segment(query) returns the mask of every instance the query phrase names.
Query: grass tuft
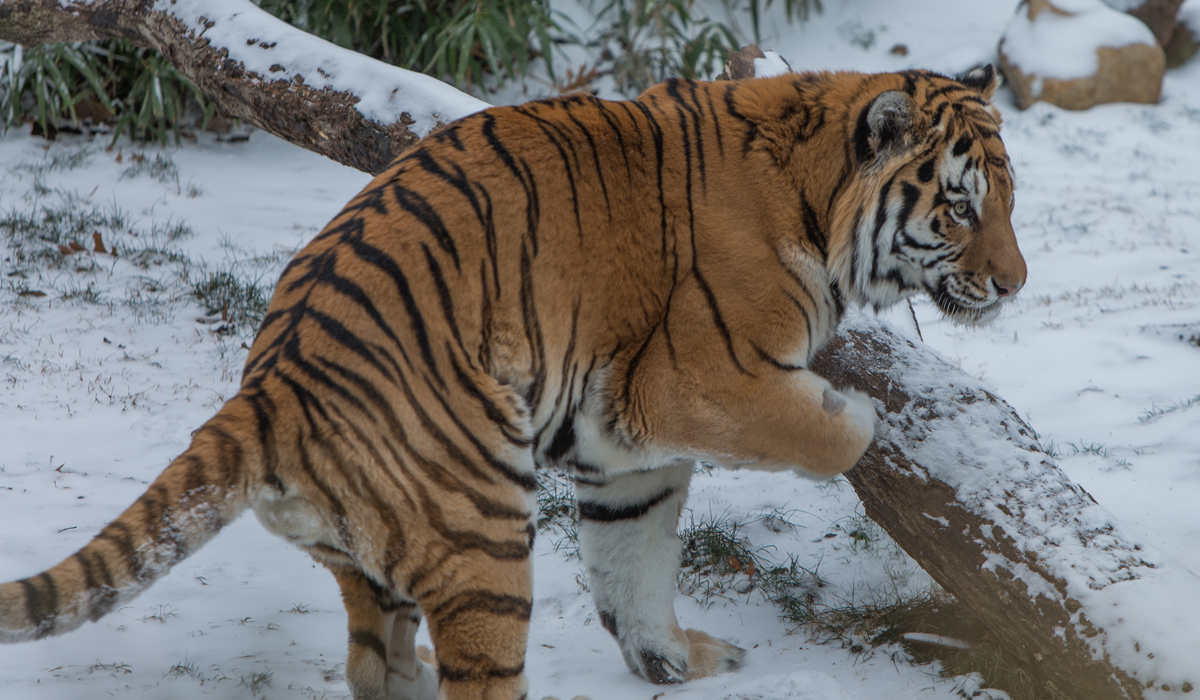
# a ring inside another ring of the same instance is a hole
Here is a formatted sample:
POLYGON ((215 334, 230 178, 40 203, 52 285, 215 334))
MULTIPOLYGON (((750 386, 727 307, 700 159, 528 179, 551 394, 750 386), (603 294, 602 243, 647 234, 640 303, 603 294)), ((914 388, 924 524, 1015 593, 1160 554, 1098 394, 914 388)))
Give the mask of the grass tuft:
POLYGON ((537 476, 539 481, 538 500, 539 515, 536 526, 539 532, 547 532, 559 534, 554 541, 554 549, 569 559, 581 557, 579 547, 576 520, 577 516, 574 489, 569 477, 551 469, 540 471, 537 476))
POLYGON ((262 671, 239 676, 240 680, 239 686, 247 687, 252 695, 258 695, 265 689, 271 686, 273 672, 269 671, 262 671))
POLYGON ((1168 404, 1162 406, 1155 404, 1150 408, 1145 410, 1139 417, 1139 422, 1144 423, 1149 423, 1154 421, 1169 413, 1185 411, 1200 403, 1200 394, 1182 401, 1174 401, 1168 404))
POLYGON ((250 333, 258 328, 265 315, 273 285, 264 284, 261 274, 250 272, 235 266, 225 267, 210 271, 201 264, 187 274, 190 284, 189 295, 199 301, 209 315, 219 315, 222 324, 213 330, 220 332, 250 333))

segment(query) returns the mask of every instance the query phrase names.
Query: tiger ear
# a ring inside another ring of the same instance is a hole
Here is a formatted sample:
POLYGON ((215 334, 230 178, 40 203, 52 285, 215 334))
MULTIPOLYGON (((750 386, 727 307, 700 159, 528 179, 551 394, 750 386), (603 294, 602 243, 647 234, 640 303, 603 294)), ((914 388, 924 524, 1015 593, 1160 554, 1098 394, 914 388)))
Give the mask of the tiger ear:
POLYGON ((984 99, 990 102, 998 88, 1002 83, 1002 76, 990 63, 977 67, 957 77, 957 81, 968 87, 979 91, 984 99))
POLYGON ((860 115, 855 134, 856 154, 860 165, 887 160, 891 156, 904 151, 913 143, 916 128, 917 106, 912 97, 898 90, 891 90, 880 93, 860 115))

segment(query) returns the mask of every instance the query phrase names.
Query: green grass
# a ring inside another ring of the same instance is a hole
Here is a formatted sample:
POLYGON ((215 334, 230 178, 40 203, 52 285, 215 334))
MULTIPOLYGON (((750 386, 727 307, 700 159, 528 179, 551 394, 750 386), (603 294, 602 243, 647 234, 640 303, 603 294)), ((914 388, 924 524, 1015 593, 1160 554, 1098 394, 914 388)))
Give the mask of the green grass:
POLYGON ((568 477, 554 470, 541 470, 537 475, 539 480, 538 503, 539 513, 536 525, 539 532, 545 533, 554 538, 554 549, 569 559, 579 559, 580 555, 576 522, 577 513, 573 486, 568 477))
POLYGON ((274 280, 265 284, 261 275, 246 274, 237 268, 227 267, 210 270, 199 264, 185 275, 190 283, 189 295, 201 303, 207 314, 220 317, 221 325, 218 332, 232 332, 249 333, 257 329, 265 314, 274 280))
MULTIPOLYGON (((945 678, 968 677, 960 689, 962 696, 983 700, 989 688, 1001 690, 1017 700, 1065 700, 1059 689, 1038 679, 1029 668, 999 647, 991 636, 953 596, 937 588, 914 588, 910 581, 912 569, 884 566, 887 581, 864 600, 837 600, 837 587, 814 571, 801 566, 794 554, 777 555, 773 548, 755 546, 750 537, 757 522, 776 534, 795 529, 786 512, 776 511, 742 519, 729 514, 691 519, 680 534, 685 546, 678 579, 681 591, 705 605, 758 593, 778 610, 782 621, 794 625, 816 643, 840 645, 854 656, 882 651, 895 662, 938 663, 938 672, 945 678), (927 637, 908 638, 912 635, 935 635, 968 647, 964 649, 929 642, 927 637)), ((832 523, 832 528, 844 534, 849 552, 859 556, 890 560, 902 556, 898 546, 867 516, 859 514, 832 523)))
MULTIPOLYGON (((446 0, 442 2, 409 2, 398 0, 254 0, 260 7, 303 30, 382 61, 429 74, 462 88, 482 94, 512 81, 523 81, 537 65, 559 92, 594 88, 594 80, 610 75, 618 91, 630 97, 669 77, 708 78, 719 72, 729 53, 746 42, 759 40, 763 15, 776 4, 775 0, 723 0, 720 13, 710 16, 711 5, 693 0, 590 0, 598 21, 591 27, 579 27, 550 7, 550 0, 446 0), (567 45, 589 54, 582 66, 561 66, 567 45)), ((114 143, 124 133, 141 140, 178 143, 185 134, 206 127, 216 107, 162 55, 122 39, 22 47, 0 41, 0 129, 31 122, 35 132, 52 139, 61 131, 111 134, 114 143)), ((823 8, 820 0, 781 0, 787 22, 803 21, 823 8)))
MULTIPOLYGON (((96 202, 92 195, 45 185, 62 173, 88 166, 98 150, 90 145, 80 148, 54 146, 42 158, 14 165, 8 171, 29 186, 24 195, 10 200, 10 206, 0 206, 0 245, 4 246, 5 267, 0 280, 0 298, 32 308, 42 304, 64 303, 107 307, 122 306, 140 321, 159 321, 169 318, 184 303, 195 300, 212 322, 206 324, 208 331, 238 339, 235 345, 252 337, 265 313, 280 266, 291 254, 281 250, 260 256, 250 255, 227 237, 221 243, 225 256, 219 264, 190 258, 179 245, 196 234, 189 222, 173 218, 140 220, 114 203, 96 202), (143 272, 120 290, 113 289, 109 280, 121 263, 129 263, 143 272)), ((168 153, 162 152, 149 156, 133 155, 121 178, 149 178, 179 188, 180 172, 168 153)))
POLYGON ((240 680, 239 687, 243 686, 247 688, 252 695, 258 695, 265 689, 271 686, 273 672, 269 671, 255 672, 239 676, 240 680))
POLYGON ((1170 413, 1186 411, 1196 405, 1200 404, 1200 393, 1187 399, 1180 401, 1174 401, 1168 404, 1162 405, 1153 404, 1150 408, 1145 410, 1139 417, 1139 422, 1144 423, 1150 423, 1170 413))
POLYGON ((87 667, 87 671, 90 673, 98 671, 106 671, 114 674, 118 673, 127 674, 132 674, 132 668, 129 664, 121 662, 109 663, 105 663, 97 661, 97 662, 87 667))

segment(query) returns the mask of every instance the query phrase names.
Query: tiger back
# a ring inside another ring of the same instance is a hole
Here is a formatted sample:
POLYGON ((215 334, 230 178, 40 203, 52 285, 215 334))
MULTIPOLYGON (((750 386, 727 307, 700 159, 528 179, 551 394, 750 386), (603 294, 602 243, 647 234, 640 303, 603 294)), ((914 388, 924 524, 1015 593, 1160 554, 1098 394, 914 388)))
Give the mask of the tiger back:
POLYGON ((382 172, 287 266, 247 360, 241 388, 134 504, 72 557, 41 574, 0 586, 0 641, 23 641, 66 632, 132 598, 245 510, 332 570, 350 616, 347 680, 357 698, 525 698, 524 653, 532 604, 531 566, 538 466, 564 468, 576 481, 581 549, 599 614, 632 671, 655 683, 678 682, 736 668, 745 652, 728 643, 677 625, 672 600, 679 550, 676 523, 696 458, 735 468, 786 470, 822 479, 853 467, 872 439, 876 415, 870 400, 851 389, 838 390, 806 367, 835 329, 847 302, 883 308, 922 291, 957 322, 986 323, 1024 283, 1025 269, 1011 225, 1012 175, 990 99, 998 80, 989 66, 956 80, 920 71, 894 74, 810 73, 723 83, 672 80, 627 103, 573 96, 475 113, 432 134, 382 172), (422 615, 427 617, 435 655, 419 655, 412 642, 422 615))

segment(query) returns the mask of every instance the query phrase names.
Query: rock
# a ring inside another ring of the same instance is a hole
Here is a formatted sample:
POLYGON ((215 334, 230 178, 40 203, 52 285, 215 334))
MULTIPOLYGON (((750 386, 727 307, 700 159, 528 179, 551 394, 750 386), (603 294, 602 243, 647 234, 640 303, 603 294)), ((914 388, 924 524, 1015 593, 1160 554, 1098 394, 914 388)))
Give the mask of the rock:
POLYGON ((1181 9, 1170 40, 1164 47, 1167 57, 1168 68, 1180 66, 1187 62, 1200 51, 1200 0, 1189 0, 1181 9))
POLYGON ((1165 55, 1150 29, 1138 19, 1112 9, 1099 0, 1024 0, 1006 29, 999 45, 1000 62, 1016 95, 1018 106, 1024 109, 1040 99, 1066 109, 1081 110, 1100 104, 1115 102, 1156 103, 1159 99, 1165 66, 1165 55))

